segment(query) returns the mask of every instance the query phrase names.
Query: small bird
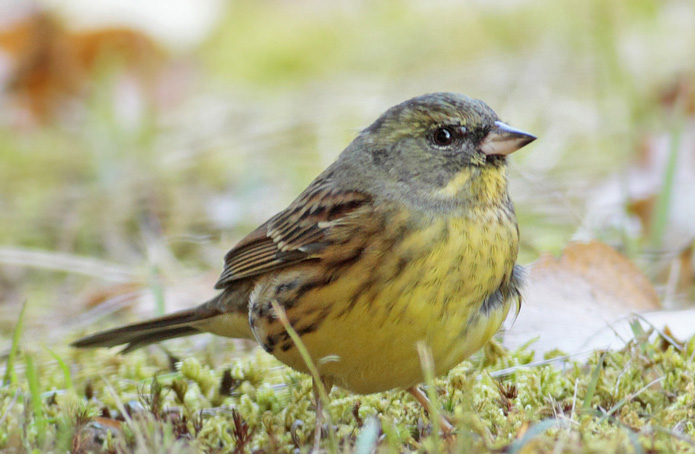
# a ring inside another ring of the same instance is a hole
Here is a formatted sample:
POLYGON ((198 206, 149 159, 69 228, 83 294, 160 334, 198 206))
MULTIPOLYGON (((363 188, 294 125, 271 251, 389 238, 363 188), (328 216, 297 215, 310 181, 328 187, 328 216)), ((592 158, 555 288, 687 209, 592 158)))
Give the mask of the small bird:
POLYGON ((222 292, 200 306, 147 321, 94 334, 71 343, 76 347, 109 347, 126 344, 124 352, 167 339, 207 332, 227 337, 254 339, 269 353, 296 370, 310 374, 310 368, 275 309, 279 307, 300 339, 328 390, 334 385, 364 395, 396 388, 408 389, 425 406, 428 401, 416 386, 424 380, 417 344, 425 343, 432 355, 435 375, 442 375, 480 348, 496 333, 513 303, 520 310, 523 272, 517 261, 519 234, 514 208, 507 190, 507 156, 537 138, 503 123, 486 103, 457 93, 434 93, 416 97, 390 108, 365 130, 287 207, 242 239, 226 254, 224 269, 215 287, 222 292))

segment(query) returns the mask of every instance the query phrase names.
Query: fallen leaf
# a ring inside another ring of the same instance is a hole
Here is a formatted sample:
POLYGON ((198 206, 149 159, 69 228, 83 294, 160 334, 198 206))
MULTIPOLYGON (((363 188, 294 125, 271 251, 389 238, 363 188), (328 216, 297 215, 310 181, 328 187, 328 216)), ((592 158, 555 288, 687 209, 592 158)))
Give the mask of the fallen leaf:
POLYGON ((530 271, 531 279, 544 280, 549 280, 566 273, 584 281, 591 285, 592 293, 596 299, 617 309, 632 310, 643 310, 654 309, 660 306, 657 293, 650 281, 634 263, 608 245, 597 241, 586 243, 570 243, 565 249, 561 257, 557 260, 548 254, 544 256, 532 266, 530 271))
POLYGON ((38 11, 0 31, 0 53, 9 63, 9 74, 3 78, 8 80, 4 89, 13 97, 13 103, 18 109, 27 113, 34 122, 49 123, 64 112, 65 107, 73 100, 87 98, 95 75, 102 64, 115 62, 120 65, 119 72, 134 77, 141 89, 142 95, 149 96, 154 90, 166 58, 165 52, 149 37, 138 31, 123 27, 112 27, 83 31, 71 31, 49 12, 38 11))
POLYGON ((659 299, 655 289, 646 277, 634 263, 608 245, 595 241, 587 243, 570 243, 559 259, 546 254, 528 268, 528 274, 522 307, 518 317, 511 327, 511 316, 502 342, 509 348, 516 348, 534 339, 538 339, 529 347, 539 355, 557 349, 570 354, 574 354, 598 348, 620 347, 624 344, 610 327, 614 323, 634 313, 652 311, 660 307, 659 299))

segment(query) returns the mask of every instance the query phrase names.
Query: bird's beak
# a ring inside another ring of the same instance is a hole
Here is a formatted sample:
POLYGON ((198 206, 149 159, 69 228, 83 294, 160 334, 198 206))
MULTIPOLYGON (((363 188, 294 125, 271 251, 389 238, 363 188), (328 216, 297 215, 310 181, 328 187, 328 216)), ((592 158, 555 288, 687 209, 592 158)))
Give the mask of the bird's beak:
POLYGON ((500 121, 496 121, 493 128, 483 140, 478 149, 486 155, 493 155, 506 156, 530 143, 537 138, 530 134, 512 127, 500 121))

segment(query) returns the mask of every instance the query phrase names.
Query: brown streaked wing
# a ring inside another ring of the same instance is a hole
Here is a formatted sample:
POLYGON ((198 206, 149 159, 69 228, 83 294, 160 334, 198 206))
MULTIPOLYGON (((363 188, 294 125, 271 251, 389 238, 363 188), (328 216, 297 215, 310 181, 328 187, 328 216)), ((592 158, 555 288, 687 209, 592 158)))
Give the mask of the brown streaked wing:
POLYGON ((215 287, 223 288, 235 281, 254 276, 306 260, 320 258, 322 252, 330 243, 333 236, 348 233, 343 231, 348 225, 354 227, 356 223, 344 221, 369 213, 371 197, 359 191, 345 191, 337 190, 324 182, 316 182, 286 209, 276 215, 247 236, 225 255, 225 267, 215 287))

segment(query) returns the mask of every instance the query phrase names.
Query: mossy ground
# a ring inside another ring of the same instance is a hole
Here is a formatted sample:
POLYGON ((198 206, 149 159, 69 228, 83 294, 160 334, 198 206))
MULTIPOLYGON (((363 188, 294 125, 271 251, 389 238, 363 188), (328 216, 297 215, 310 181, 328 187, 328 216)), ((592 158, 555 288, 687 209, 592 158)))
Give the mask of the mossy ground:
MULTIPOLYGON (((632 341, 623 351, 595 352, 588 361, 576 362, 558 357, 548 365, 529 365, 532 355, 524 350, 512 352, 490 347, 434 382, 439 408, 453 422, 457 432, 453 439, 445 441, 421 406, 407 392, 395 391, 360 397, 335 388, 330 396, 330 424, 323 427, 335 434, 336 452, 535 452, 545 453, 686 452, 695 450, 695 385, 692 378, 695 373, 695 342, 674 345, 660 338, 644 339, 632 341)), ((5 452, 244 452, 308 452, 311 448, 315 415, 310 378, 285 367, 258 348, 212 339, 203 349, 180 361, 156 346, 124 356, 108 351, 65 351, 58 362, 47 349, 33 353, 39 390, 31 391, 24 370, 15 385, 0 388, 1 415, 0 444, 5 452)), ((176 351, 190 355, 186 341, 176 351)), ((330 453, 329 433, 325 433, 324 446, 330 453)))

